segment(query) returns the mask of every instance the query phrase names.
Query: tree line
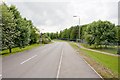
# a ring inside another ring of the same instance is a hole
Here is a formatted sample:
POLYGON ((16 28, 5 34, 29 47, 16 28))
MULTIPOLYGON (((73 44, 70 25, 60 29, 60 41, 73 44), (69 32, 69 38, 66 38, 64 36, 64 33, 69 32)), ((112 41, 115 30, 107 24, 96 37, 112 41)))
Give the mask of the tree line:
POLYGON ((109 45, 117 45, 117 43, 120 43, 120 26, 116 26, 116 25, 108 21, 104 21, 98 20, 99 21, 95 21, 89 24, 87 24, 79 26, 73 26, 68 29, 67 28, 63 30, 58 33, 59 32, 53 33, 47 33, 48 36, 52 39, 59 39, 66 40, 75 41, 79 41, 83 43, 85 43, 91 45, 95 45, 95 47, 105 45, 106 48, 108 44, 109 45), (80 40, 79 37, 79 27, 80 29, 80 40))
MULTIPOLYGON (((10 53, 12 52, 12 48, 16 47, 23 48, 28 45, 35 44, 35 43, 39 43, 40 41, 40 36, 43 37, 40 35, 40 31, 35 27, 37 26, 34 26, 31 20, 27 20, 26 18, 22 17, 20 13, 16 7, 16 6, 13 5, 9 6, 8 6, 4 3, 0 5, 1 13, 3 15, 0 15, 0 23, 1 21, 0 28, 0 32, 1 30, 0 34, 1 38, 2 50, 7 49, 9 49, 10 53)), ((44 39, 45 41, 47 37, 45 37, 44 39)), ((45 36, 47 35, 42 34, 45 36)))

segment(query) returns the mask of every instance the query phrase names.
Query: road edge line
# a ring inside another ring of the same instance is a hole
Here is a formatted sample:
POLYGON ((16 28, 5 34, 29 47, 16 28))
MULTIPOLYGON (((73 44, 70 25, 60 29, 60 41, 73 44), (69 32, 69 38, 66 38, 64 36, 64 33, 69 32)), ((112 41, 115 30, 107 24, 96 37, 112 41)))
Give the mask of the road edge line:
POLYGON ((59 64, 57 72, 57 74, 56 78, 58 79, 59 77, 61 67, 63 55, 63 48, 62 51, 60 58, 59 64))
POLYGON ((82 58, 85 63, 98 75, 102 80, 104 80, 104 78, 92 67, 86 60, 82 58))
MULTIPOLYGON (((81 57, 81 58, 92 70, 103 80, 105 79, 92 67, 85 59, 81 57)), ((80 46, 78 44, 77 46, 80 48, 80 46)))

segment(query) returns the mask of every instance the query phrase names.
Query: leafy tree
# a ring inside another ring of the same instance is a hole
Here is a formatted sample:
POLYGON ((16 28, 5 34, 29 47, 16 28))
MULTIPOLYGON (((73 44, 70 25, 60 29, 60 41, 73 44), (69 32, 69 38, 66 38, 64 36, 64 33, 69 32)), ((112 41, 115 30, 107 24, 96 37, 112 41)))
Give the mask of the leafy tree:
POLYGON ((29 44, 30 40, 30 29, 28 21, 24 18, 19 18, 18 20, 17 27, 17 31, 19 31, 19 36, 18 34, 16 40, 15 38, 16 44, 17 46, 21 48, 23 48, 27 45, 29 44))
POLYGON ((62 31, 61 30, 58 37, 60 38, 58 39, 62 39, 62 31))
POLYGON ((30 44, 39 43, 40 41, 40 31, 34 26, 33 25, 31 21, 29 21, 30 33, 30 44))
POLYGON ((30 38, 30 29, 29 24, 26 18, 22 18, 19 11, 17 9, 14 5, 11 5, 9 9, 10 9, 10 10, 14 15, 14 20, 16 24, 16 28, 15 32, 17 35, 16 34, 17 38, 16 36, 15 41, 16 46, 21 47, 19 48, 24 48, 25 46, 29 44, 30 38))
POLYGON ((17 10, 16 6, 12 5, 9 7, 9 8, 12 13, 13 11, 15 21, 17 24, 17 19, 22 18, 22 16, 21 16, 19 11, 17 10))
POLYGON ((23 48, 30 43, 31 44, 40 42, 39 41, 39 32, 37 28, 33 26, 33 25, 32 21, 25 19, 27 18, 22 18, 19 11, 17 9, 13 4, 12 6, 11 4, 10 9, 14 14, 14 18, 16 25, 17 23, 16 28, 16 32, 17 34, 18 32, 17 37, 15 40, 17 46, 21 48, 23 48))
POLYGON ((2 49, 9 49, 10 53, 13 51, 11 49, 14 47, 18 47, 23 48, 27 45, 35 43, 38 43, 39 41, 40 36, 39 31, 33 24, 32 21, 25 19, 27 18, 22 18, 22 15, 21 17, 20 13, 14 5, 12 5, 9 7, 4 3, 0 5, 2 15, 0 15, 0 22, 3 22, 0 25, 0 29, 2 32, 2 34, 0 34, 2 39, 2 49))
POLYGON ((116 26, 117 31, 116 29, 117 32, 116 37, 119 44, 120 42, 120 26, 118 26, 120 25, 116 26))
POLYGON ((79 27, 77 25, 76 27, 72 27, 71 30, 70 36, 70 40, 74 40, 78 39, 78 35, 79 27))
POLYGON ((80 38, 82 42, 85 40, 86 36, 89 37, 86 35, 85 34, 88 24, 80 26, 80 38))
POLYGON ((46 33, 42 34, 42 43, 47 44, 50 42, 51 42, 51 41, 50 37, 46 34, 44 34, 46 33))
POLYGON ((55 38, 58 39, 58 35, 59 36, 57 31, 55 34, 55 38))
POLYGON ((86 37, 86 42, 87 40, 88 44, 92 45, 93 44, 97 46, 100 45, 105 45, 107 47, 108 44, 112 42, 115 42, 116 38, 115 39, 116 32, 115 25, 111 23, 108 21, 102 21, 98 20, 100 21, 94 22, 92 23, 87 26, 86 35, 85 33, 86 37))
POLYGON ((71 40, 72 40, 76 37, 74 37, 75 30, 72 26, 71 28, 70 39, 71 40))
POLYGON ((15 48, 15 43, 14 39, 16 38, 16 32, 15 34, 16 26, 14 19, 14 15, 13 12, 10 11, 9 7, 7 7, 7 6, 5 3, 1 5, 0 6, 2 10, 1 13, 2 11, 2 26, 1 25, 0 27, 2 27, 1 30, 2 28, 2 45, 3 49, 7 49, 8 48, 11 54, 12 50, 11 50, 14 46, 15 48))
POLYGON ((63 40, 64 39, 67 40, 68 36, 67 38, 68 33, 67 35, 67 29, 63 30, 63 32, 61 36, 63 40))
POLYGON ((120 25, 118 25, 117 27, 116 25, 117 31, 117 36, 116 34, 117 40, 118 49, 117 54, 120 54, 120 25))

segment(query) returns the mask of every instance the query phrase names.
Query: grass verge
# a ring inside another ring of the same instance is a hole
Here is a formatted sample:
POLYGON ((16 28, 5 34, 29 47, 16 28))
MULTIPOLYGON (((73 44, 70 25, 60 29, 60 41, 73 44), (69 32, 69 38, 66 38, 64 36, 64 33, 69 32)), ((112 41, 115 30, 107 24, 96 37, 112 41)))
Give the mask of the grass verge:
POLYGON ((107 48, 101 47, 103 48, 98 47, 100 48, 94 48, 93 44, 92 46, 90 46, 86 44, 81 43, 81 45, 85 47, 85 48, 89 48, 94 50, 103 51, 101 52, 106 52, 114 54, 117 54, 117 47, 113 46, 108 46, 107 48))
POLYGON ((79 50, 80 54, 93 68, 104 78, 113 78, 113 80, 115 79, 116 80, 117 77, 118 79, 118 57, 116 56, 112 56, 104 54, 103 54, 96 52, 91 51, 84 49, 81 48, 80 50, 77 45, 75 44, 77 43, 69 42, 72 47, 78 50, 79 50))
POLYGON ((20 52, 27 50, 29 50, 33 48, 37 47, 41 45, 44 45, 42 44, 31 44, 33 45, 29 45, 24 48, 20 49, 19 47, 13 48, 12 49, 12 53, 9 53, 9 52, 8 48, 7 50, 3 50, 0 54, 4 56, 6 56, 20 52))

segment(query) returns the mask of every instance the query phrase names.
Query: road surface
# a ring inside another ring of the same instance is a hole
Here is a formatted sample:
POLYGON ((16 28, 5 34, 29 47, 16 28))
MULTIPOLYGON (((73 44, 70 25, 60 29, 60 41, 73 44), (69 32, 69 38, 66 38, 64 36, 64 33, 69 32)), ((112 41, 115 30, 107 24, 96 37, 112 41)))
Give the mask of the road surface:
POLYGON ((26 51, 12 55, 8 56, 3 58, 2 73, 2 77, 5 78, 100 78, 97 73, 94 72, 83 60, 80 56, 76 54, 76 52, 68 43, 64 42, 54 42, 56 43, 49 44, 35 48, 31 50, 26 51))

